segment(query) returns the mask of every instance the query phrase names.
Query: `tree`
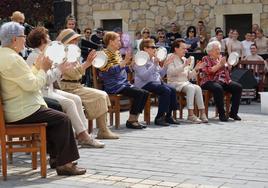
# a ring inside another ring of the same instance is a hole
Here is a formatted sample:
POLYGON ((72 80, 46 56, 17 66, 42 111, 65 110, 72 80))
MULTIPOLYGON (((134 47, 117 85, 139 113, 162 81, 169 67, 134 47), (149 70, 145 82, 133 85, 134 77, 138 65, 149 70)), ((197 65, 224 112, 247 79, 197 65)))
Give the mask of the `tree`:
POLYGON ((24 13, 27 22, 33 25, 37 25, 39 22, 44 23, 53 22, 53 0, 0 0, 0 18, 7 20, 9 20, 11 15, 15 11, 20 11, 24 13))

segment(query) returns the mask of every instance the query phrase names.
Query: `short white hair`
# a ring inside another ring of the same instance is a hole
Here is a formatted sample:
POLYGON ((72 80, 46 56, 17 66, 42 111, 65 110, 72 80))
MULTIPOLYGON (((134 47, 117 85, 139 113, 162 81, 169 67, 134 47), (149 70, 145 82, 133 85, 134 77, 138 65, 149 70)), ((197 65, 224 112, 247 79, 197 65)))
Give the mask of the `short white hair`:
POLYGON ((219 47, 217 48, 221 49, 221 45, 219 41, 212 41, 208 43, 206 48, 206 52, 208 53, 212 50, 213 50, 214 47, 219 47))
POLYGON ((16 22, 7 22, 2 25, 0 29, 0 38, 1 44, 3 47, 8 46, 12 43, 12 38, 20 35, 24 34, 24 30, 25 28, 23 26, 16 22))

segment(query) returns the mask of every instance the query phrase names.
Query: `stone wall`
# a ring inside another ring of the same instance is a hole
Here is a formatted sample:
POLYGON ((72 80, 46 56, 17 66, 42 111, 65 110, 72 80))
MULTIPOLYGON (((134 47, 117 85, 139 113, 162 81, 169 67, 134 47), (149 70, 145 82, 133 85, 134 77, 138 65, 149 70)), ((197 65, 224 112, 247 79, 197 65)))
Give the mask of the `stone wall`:
MULTIPOLYGON (((181 33, 185 33, 186 28, 190 25, 197 25, 198 20, 202 20, 204 21, 208 31, 213 31, 215 26, 219 26, 223 27, 224 24, 217 17, 217 9, 223 10, 223 15, 226 8, 233 5, 237 5, 232 12, 234 14, 241 11, 240 5, 246 6, 249 10, 253 5, 259 5, 260 9, 259 13, 257 12, 253 20, 255 22, 259 23, 267 33, 268 23, 268 0, 122 0, 77 0, 77 15, 79 27, 83 29, 87 26, 94 28, 100 26, 100 22, 96 23, 97 17, 93 17, 95 13, 100 12, 106 19, 110 19, 111 10, 115 14, 126 9, 129 13, 129 15, 125 17, 119 14, 118 18, 123 18, 123 22, 127 23, 127 28, 122 28, 126 31, 134 32, 141 29, 146 26, 147 27, 154 31, 158 28, 163 28, 169 29, 170 23, 175 22, 179 27, 181 33), (223 25, 215 25, 217 24, 223 24, 223 25)), ((254 14, 254 12, 246 12, 244 13, 250 13, 254 14)), ((255 9, 251 10, 255 12, 255 9)))

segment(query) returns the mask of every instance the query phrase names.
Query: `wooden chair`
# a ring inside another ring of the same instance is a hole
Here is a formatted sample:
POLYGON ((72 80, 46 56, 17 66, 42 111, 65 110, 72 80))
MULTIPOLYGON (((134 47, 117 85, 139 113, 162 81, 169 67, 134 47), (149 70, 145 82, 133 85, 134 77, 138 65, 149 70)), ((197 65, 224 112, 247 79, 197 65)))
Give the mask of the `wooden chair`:
MULTIPOLYGON (((213 93, 207 90, 202 90, 203 97, 204 101, 205 111, 207 118, 208 116, 208 112, 209 100, 213 97, 213 93)), ((226 105, 225 109, 225 113, 228 118, 230 110, 231 93, 227 92, 224 92, 224 97, 225 107, 226 105)), ((201 75, 197 74, 197 78, 196 80, 198 85, 200 85, 200 76, 201 75)), ((216 106, 215 109, 216 107, 215 112, 215 117, 219 116, 218 115, 218 110, 216 106)), ((198 111, 196 111, 196 112, 198 116, 198 111)))
POLYGON ((0 97, 0 135, 1 147, 2 167, 2 171, 3 179, 6 180, 7 176, 7 154, 9 154, 9 160, 12 161, 12 153, 17 152, 28 152, 32 153, 32 169, 37 169, 37 152, 40 152, 41 176, 45 179, 47 171, 46 150, 46 123, 19 124, 5 124, 2 101, 0 97), (20 141, 18 138, 24 138, 20 141), (20 146, 18 147, 12 147, 14 146, 20 146))
MULTIPOLYGON (((115 115, 115 127, 118 128, 119 128, 120 124, 120 111, 123 110, 127 110, 130 108, 131 100, 128 98, 120 94, 109 94, 109 97, 111 102, 111 106, 109 107, 110 119, 110 125, 113 125, 113 115, 115 115), (129 102, 123 104, 122 102, 124 99, 124 103, 127 100, 129 100, 129 102)), ((94 88, 102 90, 102 82, 98 76, 98 73, 96 68, 92 67, 93 83, 94 88)), ((144 122, 145 120, 148 125, 150 124, 150 106, 148 102, 147 101, 144 111, 144 122)))

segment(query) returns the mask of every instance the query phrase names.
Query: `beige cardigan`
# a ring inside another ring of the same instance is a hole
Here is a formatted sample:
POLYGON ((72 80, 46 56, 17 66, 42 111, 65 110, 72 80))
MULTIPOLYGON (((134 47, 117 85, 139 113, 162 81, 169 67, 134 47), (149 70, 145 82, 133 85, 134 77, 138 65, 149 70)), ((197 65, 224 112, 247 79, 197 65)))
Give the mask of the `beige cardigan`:
MULTIPOLYGON (((177 55, 173 54, 173 55, 177 56, 176 57, 173 62, 168 65, 167 72, 167 83, 172 86, 176 88, 177 91, 181 91, 183 87, 189 84, 191 84, 191 82, 189 82, 189 78, 197 77, 196 76, 196 71, 194 70, 190 70, 190 67, 185 65, 186 58, 180 59, 177 55)), ((171 55, 170 53, 169 56, 171 55)))

